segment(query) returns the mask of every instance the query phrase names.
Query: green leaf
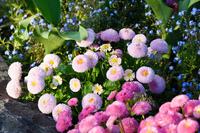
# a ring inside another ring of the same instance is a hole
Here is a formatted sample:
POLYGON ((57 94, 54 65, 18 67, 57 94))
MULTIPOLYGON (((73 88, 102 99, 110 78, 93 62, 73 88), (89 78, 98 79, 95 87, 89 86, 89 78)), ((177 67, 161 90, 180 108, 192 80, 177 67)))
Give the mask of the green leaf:
POLYGON ((72 67, 72 65, 68 65, 62 64, 55 70, 58 71, 65 75, 70 75, 75 73, 72 67))
POLYGON ((31 12, 36 13, 37 13, 36 7, 32 0, 25 0, 25 2, 27 6, 27 7, 31 12))
POLYGON ((84 94, 85 95, 89 93, 92 93, 93 91, 92 92, 93 85, 94 84, 89 81, 86 81, 84 85, 84 89, 83 87, 84 91, 83 90, 84 94))
POLYGON ((19 22, 19 28, 22 29, 27 29, 30 24, 30 21, 36 17, 36 15, 34 15, 32 16, 27 18, 19 22))
POLYGON ((119 87, 119 86, 118 82, 114 81, 107 80, 107 82, 106 80, 103 84, 103 87, 110 90, 111 89, 119 87))
POLYGON ((33 1, 42 14, 45 19, 50 23, 56 25, 59 23, 60 19, 61 9, 60 4, 60 0, 33 0, 33 1))
POLYGON ((162 23, 165 24, 167 23, 170 17, 173 12, 173 9, 167 6, 163 1, 164 0, 146 0, 146 1, 150 6, 154 12, 158 20, 162 20, 162 23))

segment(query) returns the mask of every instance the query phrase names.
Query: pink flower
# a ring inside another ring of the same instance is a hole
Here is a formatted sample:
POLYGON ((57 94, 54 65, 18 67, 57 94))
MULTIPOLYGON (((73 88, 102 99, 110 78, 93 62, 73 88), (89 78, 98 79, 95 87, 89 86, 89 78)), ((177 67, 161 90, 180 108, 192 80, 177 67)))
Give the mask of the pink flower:
POLYGON ((82 133, 78 130, 80 129, 73 129, 71 130, 70 130, 66 133, 82 133))
POLYGON ((151 92, 156 93, 154 94, 159 94, 163 92, 164 91, 166 86, 165 83, 164 79, 158 75, 155 75, 154 79, 152 79, 154 80, 149 83, 148 84, 149 87, 151 92))
POLYGON ((193 111, 193 116, 198 119, 200 118, 200 105, 199 105, 195 106, 195 107, 193 111))
POLYGON ((91 66, 91 61, 88 56, 84 55, 79 55, 75 57, 72 62, 72 67, 74 70, 75 71, 81 73, 87 71, 91 66))
POLYGON ((146 91, 144 87, 141 83, 137 81, 132 81, 139 86, 140 90, 139 94, 142 95, 143 95, 147 92, 146 91))
POLYGON ((122 129, 122 125, 124 125, 123 126, 125 133, 132 133, 136 132, 139 125, 137 121, 133 118, 127 117, 128 118, 123 118, 122 120, 122 124, 121 126, 121 122, 120 125, 121 129, 122 129))
POLYGON ((120 102, 127 101, 129 100, 127 99, 131 100, 133 97, 133 93, 127 90, 121 90, 121 91, 117 93, 116 98, 117 101, 122 101, 120 102))
POLYGON ((145 44, 147 39, 146 40, 146 36, 142 34, 138 34, 134 36, 132 40, 132 42, 137 41, 139 41, 145 44))
POLYGON ((84 55, 88 56, 91 62, 91 64, 90 68, 93 68, 95 65, 96 67, 96 65, 98 62, 98 57, 96 53, 92 51, 87 51, 84 55))
POLYGON ((144 127, 143 129, 141 129, 140 133, 161 133, 161 131, 159 127, 155 126, 148 126, 144 127))
POLYGON ((119 36, 117 32, 118 31, 116 31, 113 29, 108 29, 104 31, 101 33, 101 39, 104 41, 117 42, 120 40, 119 36))
POLYGON ((94 41, 95 35, 94 33, 88 30, 87 31, 88 36, 86 40, 83 40, 80 42, 77 41, 76 44, 80 47, 87 47, 91 45, 94 41))
POLYGON ((38 66, 45 70, 46 74, 46 76, 50 76, 53 72, 53 68, 51 64, 48 62, 43 62, 38 66))
POLYGON ((89 114, 95 111, 96 107, 95 105, 86 105, 82 110, 81 112, 84 114, 89 114))
POLYGON ((34 66, 36 67, 31 68, 28 74, 28 81, 30 77, 37 76, 41 77, 43 80, 46 78, 46 71, 40 67, 34 66))
POLYGON ((6 87, 6 91, 9 96, 15 99, 19 98, 21 94, 21 90, 22 92, 19 80, 15 79, 14 79, 10 81, 9 81, 6 87))
POLYGON ((189 97, 187 95, 183 94, 182 94, 180 95, 179 95, 175 97, 171 100, 171 107, 182 107, 188 100, 189 102, 189 97))
POLYGON ((104 60, 105 59, 105 55, 104 52, 96 52, 97 56, 98 56, 98 60, 101 60, 99 59, 104 60))
POLYGON ((61 62, 61 60, 59 56, 55 54, 49 54, 45 55, 45 56, 43 60, 43 62, 47 62, 51 64, 53 68, 58 68, 60 66, 61 62))
POLYGON ((198 100, 190 100, 183 106, 184 112, 186 117, 192 116, 193 114, 194 108, 198 105, 200 105, 200 101, 198 100))
POLYGON ((106 133, 104 128, 100 126, 96 126, 92 128, 88 133, 106 133))
POLYGON ((137 130, 138 133, 140 133, 141 130, 147 126, 153 126, 157 127, 158 126, 156 122, 155 121, 154 117, 150 116, 148 117, 144 120, 141 121, 137 130))
POLYGON ((51 113, 56 105, 56 98, 51 94, 45 93, 47 94, 44 94, 39 98, 38 103, 38 107, 41 112, 45 114, 47 114, 51 113))
POLYGON ((27 87, 29 92, 33 94, 37 94, 41 92, 44 88, 45 87, 45 83, 44 79, 39 76, 31 76, 33 77, 28 77, 27 87))
POLYGON ((81 84, 80 80, 76 78, 72 78, 69 83, 70 87, 70 89, 74 92, 78 92, 81 88, 81 84))
POLYGON ((146 45, 146 44, 143 43, 138 41, 135 41, 133 42, 128 46, 127 51, 128 49, 128 54, 134 58, 139 58, 143 57, 147 55, 148 49, 146 45))
POLYGON ((109 59, 109 64, 112 66, 119 66, 121 63, 121 58, 118 58, 116 55, 112 55, 109 59))
POLYGON ((199 125, 197 121, 190 118, 187 118, 183 120, 178 124, 177 129, 178 133, 194 133, 199 130, 199 125))
POLYGON ((78 120, 80 121, 85 118, 91 115, 91 114, 86 113, 82 112, 80 112, 78 116, 78 120))
POLYGON ((116 93, 116 91, 112 91, 107 98, 107 100, 111 100, 115 97, 116 93))
POLYGON ((107 72, 106 75, 108 79, 112 81, 116 81, 122 78, 124 73, 124 71, 122 67, 120 66, 115 66, 111 67, 107 72))
POLYGON ((181 109, 178 107, 171 107, 171 102, 165 102, 167 103, 162 104, 159 109, 159 112, 168 111, 169 110, 177 112, 181 109))
POLYGON ((151 47, 153 51, 158 51, 160 53, 167 53, 168 51, 168 45, 166 41, 162 39, 159 38, 154 40, 150 43, 150 47, 151 47))
POLYGON ((21 79, 22 71, 22 67, 21 69, 22 64, 19 62, 15 62, 11 64, 8 69, 8 74, 11 79, 20 80, 21 79))
POLYGON ((110 53, 116 55, 121 58, 123 58, 123 51, 121 49, 118 49, 114 50, 110 53))
POLYGON ((65 132, 63 131, 68 130, 69 127, 73 125, 71 121, 72 121, 72 117, 70 116, 68 115, 70 115, 70 111, 63 111, 59 114, 58 119, 56 126, 57 131, 61 132, 65 132))
POLYGON ((151 105, 146 101, 138 101, 140 102, 136 102, 132 108, 132 110, 134 113, 134 115, 144 115, 148 113, 148 112, 152 110, 151 105))
POLYGON ((137 70, 136 75, 137 80, 142 83, 150 83, 152 80, 153 82, 153 80, 155 76, 155 74, 152 68, 144 66, 142 67, 141 67, 137 70))
POLYGON ((132 29, 126 28, 124 28, 120 30, 119 33, 119 37, 124 40, 132 40, 135 35, 135 33, 132 29))
POLYGON ((68 105, 71 106, 78 106, 77 101, 78 103, 78 99, 76 98, 72 98, 68 101, 68 105))
POLYGON ((91 50, 95 50, 96 51, 100 49, 100 48, 97 44, 93 44, 89 46, 91 50))
POLYGON ((113 125, 113 126, 106 129, 106 133, 121 133, 118 125, 113 125))
POLYGON ((79 129, 81 133, 88 133, 93 127, 101 125, 100 124, 100 123, 97 117, 92 115, 91 115, 87 117, 83 119, 82 119, 79 125, 79 129))
POLYGON ((107 112, 101 111, 97 112, 93 115, 96 116, 100 121, 101 122, 106 122, 107 121, 109 117, 106 113, 107 112))
POLYGON ((68 115, 69 114, 70 116, 72 112, 70 107, 67 105, 63 103, 59 103, 61 104, 56 105, 53 110, 52 113, 53 118, 57 123, 58 115, 63 111, 69 111, 68 115))
POLYGON ((95 105, 96 109, 93 111, 95 112, 99 110, 100 109, 101 109, 103 102, 101 98, 98 94, 90 93, 89 93, 85 95, 82 100, 82 106, 83 108, 87 106, 88 105, 95 105))
POLYGON ((127 90, 133 93, 134 92, 139 93, 140 91, 140 89, 138 85, 134 82, 125 82, 122 86, 122 90, 127 90))
POLYGON ((178 133, 177 130, 177 125, 173 124, 169 124, 169 125, 164 126, 161 128, 161 132, 164 133, 178 133))

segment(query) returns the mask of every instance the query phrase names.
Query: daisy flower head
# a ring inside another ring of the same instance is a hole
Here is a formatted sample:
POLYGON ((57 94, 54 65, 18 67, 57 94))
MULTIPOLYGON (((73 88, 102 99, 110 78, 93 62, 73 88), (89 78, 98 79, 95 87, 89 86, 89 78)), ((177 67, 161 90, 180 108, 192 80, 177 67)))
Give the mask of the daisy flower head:
POLYGON ((131 91, 126 90, 122 90, 118 92, 116 96, 116 100, 118 101, 122 101, 120 102, 131 100, 133 97, 133 93, 129 92, 131 91))
POLYGON ((79 73, 81 73, 87 71, 91 66, 91 61, 89 57, 85 55, 79 55, 75 57, 72 62, 72 66, 73 70, 79 73))
POLYGON ((82 106, 83 108, 88 105, 95 105, 96 108, 94 112, 99 111, 97 110, 101 109, 103 102, 101 98, 98 94, 90 93, 89 93, 85 95, 82 100, 82 106))
POLYGON ((161 127, 161 132, 164 133, 177 133, 177 125, 175 124, 168 124, 168 125, 161 127))
POLYGON ((155 75, 154 79, 152 79, 154 80, 149 83, 148 84, 149 87, 151 92, 156 93, 154 94, 159 94, 163 92, 165 89, 165 85, 166 87, 164 79, 158 75, 155 75))
POLYGON ((87 47, 91 45, 94 41, 95 36, 94 33, 88 30, 87 31, 88 36, 86 40, 82 40, 81 42, 76 41, 76 44, 80 47, 87 47))
POLYGON ((136 73, 136 77, 139 82, 144 83, 146 84, 151 82, 151 80, 152 82, 155 76, 154 70, 152 68, 144 66, 143 66, 139 68, 136 73))
POLYGON ((107 43, 109 44, 104 44, 100 46, 100 48, 102 52, 106 52, 111 51, 112 47, 111 44, 107 43))
POLYGON ((49 62, 52 66, 54 68, 58 68, 60 66, 61 62, 61 60, 59 56, 55 54, 49 54, 45 55, 45 56, 43 60, 43 62, 49 62))
POLYGON ((77 102, 78 104, 78 99, 76 98, 71 98, 68 102, 67 104, 70 106, 78 106, 78 105, 77 102))
POLYGON ((132 42, 137 41, 139 41, 145 44, 147 40, 146 36, 143 34, 138 34, 134 36, 132 40, 132 42))
POLYGON ((97 56, 98 56, 98 60, 101 60, 99 59, 104 60, 105 58, 105 53, 100 51, 101 52, 96 52, 97 56))
POLYGON ((198 119, 200 118, 200 105, 199 105, 195 106, 195 107, 193 111, 193 116, 198 119))
POLYGON ((96 65, 98 62, 98 57, 96 53, 92 51, 87 51, 84 55, 88 56, 91 62, 91 64, 90 68, 93 68, 95 65, 96 67, 96 65))
POLYGON ((53 72, 53 68, 51 64, 47 62, 43 62, 38 66, 45 70, 46 74, 46 76, 50 76, 53 72))
POLYGON ((62 83, 62 78, 58 75, 54 76, 53 75, 52 83, 56 86, 63 84, 62 83))
POLYGON ((116 90, 114 91, 112 91, 107 98, 107 100, 112 100, 115 96, 117 92, 116 90))
POLYGON ((45 83, 44 79, 39 76, 32 76, 34 77, 29 77, 28 80, 27 85, 28 91, 32 94, 37 94, 41 92, 44 88, 45 87, 45 83))
POLYGON ((124 74, 123 74, 125 82, 126 81, 132 81, 135 77, 135 73, 132 73, 134 72, 130 69, 126 69, 128 70, 125 70, 124 74))
POLYGON ((123 58, 123 51, 121 49, 118 49, 114 50, 110 53, 116 55, 121 58, 123 58))
POLYGON ((71 129, 70 131, 69 129, 67 133, 81 133, 79 129, 71 129))
POLYGON ((55 121, 56 122, 57 122, 58 116, 62 111, 68 111, 69 113, 69 117, 72 113, 72 112, 71 108, 67 105, 63 103, 60 103, 54 107, 52 113, 53 118, 55 121))
POLYGON ((192 116, 193 114, 194 108, 198 105, 200 105, 200 101, 198 100, 189 100, 183 107, 184 112, 186 117, 192 116))
POLYGON ((167 53, 168 51, 168 45, 166 41, 162 39, 159 38, 154 40, 150 43, 150 47, 151 47, 153 51, 158 51, 158 53, 167 53))
POLYGON ((146 91, 144 87, 141 83, 137 81, 132 81, 136 84, 137 84, 140 89, 139 95, 140 94, 141 95, 145 95, 146 91))
POLYGON ((100 111, 98 112, 97 112, 93 115, 96 116, 100 121, 101 122, 106 122, 107 121, 109 117, 106 113, 105 111, 100 111))
POLYGON ((135 41, 133 42, 128 46, 127 51, 128 49, 128 54, 134 58, 140 58, 146 56, 148 52, 148 48, 147 48, 146 44, 143 43, 138 41, 135 41))
POLYGON ((140 91, 140 87, 138 86, 139 85, 133 82, 125 82, 122 86, 122 90, 127 90, 131 92, 131 93, 136 92, 134 93, 139 93, 140 91))
POLYGON ((111 29, 108 29, 102 32, 101 35, 101 39, 104 41, 117 42, 121 39, 120 38, 118 34, 118 32, 113 29, 109 28, 111 29))
POLYGON ((100 48, 97 44, 93 44, 89 46, 91 50, 95 50, 96 51, 100 49, 100 48))
POLYGON ((112 81, 116 81, 122 78, 124 73, 124 71, 122 67, 120 66, 114 66, 110 68, 109 69, 106 74, 107 78, 112 81))
POLYGON ((120 30, 119 33, 119 37, 124 40, 132 40, 135 35, 135 33, 132 29, 128 28, 124 28, 120 30))
POLYGON ((40 67, 34 66, 36 67, 31 68, 28 74, 28 81, 30 77, 37 76, 42 77, 40 78, 45 79, 46 78, 46 74, 45 70, 40 67))
POLYGON ((121 133, 121 132, 118 125, 113 125, 113 126, 106 129, 106 133, 121 133))
POLYGON ((132 133, 136 132, 139 125, 138 122, 133 118, 127 117, 122 119, 122 124, 120 122, 120 126, 122 130, 122 126, 123 124, 123 126, 125 133, 132 133))
POLYGON ((109 59, 109 64, 112 66, 119 66, 121 63, 121 58, 118 58, 116 55, 112 55, 109 59))
POLYGON ((103 91, 102 86, 97 83, 97 84, 94 85, 92 89, 92 90, 95 94, 99 94, 100 95, 103 91))
POLYGON ((81 84, 80 80, 76 78, 72 78, 69 83, 70 85, 70 89, 74 92, 78 92, 81 88, 81 84))
POLYGON ((168 111, 169 110, 177 112, 181 109, 178 107, 171 107, 171 102, 165 102, 167 103, 162 104, 159 109, 159 112, 168 111))
POLYGON ((13 79, 9 81, 6 87, 6 91, 9 96, 15 99, 19 98, 21 94, 21 90, 22 92, 19 80, 15 79, 13 79))
POLYGON ((145 101, 138 101, 140 102, 136 102, 132 108, 132 112, 133 111, 135 115, 144 115, 148 113, 148 112, 152 110, 151 105, 150 106, 149 102, 145 101))
POLYGON ((178 124, 177 129, 178 133, 196 133, 194 132, 198 131, 199 127, 199 123, 195 120, 190 118, 185 118, 187 119, 184 119, 178 124))
POLYGON ((47 114, 51 113, 56 105, 56 98, 51 94, 45 93, 47 94, 44 94, 39 98, 38 103, 38 107, 41 112, 45 114, 47 114))
POLYGON ((20 80, 21 79, 22 71, 22 67, 21 69, 22 65, 20 62, 15 62, 11 64, 8 69, 8 74, 11 79, 20 80))
POLYGON ((138 133, 140 133, 141 130, 147 126, 155 126, 156 128, 157 124, 155 121, 154 117, 152 116, 147 117, 145 120, 143 120, 141 121, 137 130, 138 133))
POLYGON ((156 126, 148 126, 144 127, 143 129, 141 129, 140 133, 161 133, 160 128, 156 126))
POLYGON ((92 115, 91 115, 89 116, 88 116, 80 121, 79 125, 79 129, 81 133, 88 133, 93 127, 101 125, 100 124, 100 122, 96 116, 92 115))
POLYGON ((101 126, 96 126, 92 128, 88 133, 105 133, 105 129, 101 126))
POLYGON ((185 105, 185 103, 189 101, 189 97, 187 95, 183 94, 179 95, 178 95, 171 100, 171 107, 181 107, 185 105))

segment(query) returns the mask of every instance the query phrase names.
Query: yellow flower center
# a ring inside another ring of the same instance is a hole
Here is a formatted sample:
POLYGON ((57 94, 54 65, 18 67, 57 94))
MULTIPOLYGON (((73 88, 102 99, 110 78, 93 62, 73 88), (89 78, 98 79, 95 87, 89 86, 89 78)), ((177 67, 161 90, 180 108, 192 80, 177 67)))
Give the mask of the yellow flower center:
POLYGON ((111 72, 114 74, 117 72, 115 69, 111 72))
POLYGON ((145 133, 153 133, 153 131, 151 130, 149 130, 145 133))
POLYGON ((77 87, 79 85, 76 83, 74 83, 74 86, 77 87))
POLYGON ((96 91, 100 91, 100 88, 98 87, 96 87, 96 91))
POLYGON ((117 63, 119 61, 117 59, 113 59, 113 63, 117 63))
POLYGON ((48 71, 48 67, 43 68, 46 70, 44 71, 48 71))
POLYGON ((191 125, 187 124, 184 126, 188 127, 191 125))
POLYGON ((91 102, 95 100, 93 98, 88 101, 91 102))
POLYGON ((36 82, 33 81, 32 84, 34 87, 36 84, 36 82))
POLYGON ((108 45, 105 45, 104 48, 107 49, 108 49, 108 45))
POLYGON ((198 110, 197 113, 200 114, 200 110, 198 110))
POLYGON ((145 76, 149 74, 148 73, 147 71, 143 71, 143 73, 141 73, 145 76))
POLYGON ((50 61, 50 64, 53 65, 55 63, 52 61, 50 61))
POLYGON ((56 82, 59 82, 59 78, 56 78, 56 82))
POLYGON ((150 125, 150 122, 149 122, 144 125, 148 126, 150 125))
POLYGON ((44 99, 43 104, 46 104, 46 101, 44 99))
POLYGON ((78 65, 79 64, 83 63, 83 59, 81 59, 78 61, 78 65))
POLYGON ((141 39, 137 39, 137 41, 143 41, 141 39))
POLYGON ((129 73, 128 72, 127 77, 131 77, 131 73, 129 73))
POLYGON ((58 116, 60 114, 62 110, 58 110, 58 116))

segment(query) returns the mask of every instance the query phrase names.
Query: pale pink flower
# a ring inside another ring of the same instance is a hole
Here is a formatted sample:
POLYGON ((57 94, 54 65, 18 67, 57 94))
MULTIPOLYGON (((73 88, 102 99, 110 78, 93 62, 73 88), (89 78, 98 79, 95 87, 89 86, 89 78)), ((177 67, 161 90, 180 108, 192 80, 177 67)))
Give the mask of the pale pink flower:
POLYGON ((124 40, 132 40, 135 35, 135 33, 132 29, 128 28, 124 28, 120 30, 119 33, 119 37, 124 40))
POLYGON ((44 79, 39 76, 31 76, 33 77, 28 77, 27 87, 29 92, 33 94, 37 94, 41 92, 44 88, 45 87, 45 83, 44 79))
POLYGON ((9 96, 15 99, 19 98, 21 94, 21 90, 22 92, 19 80, 15 79, 14 79, 10 81, 9 81, 6 87, 6 91, 9 96))
POLYGON ((190 100, 183 106, 184 112, 186 117, 192 116, 193 114, 194 108, 198 105, 200 105, 200 101, 198 100, 190 100))
POLYGON ((22 65, 20 62, 15 62, 11 64, 8 69, 8 74, 11 79, 20 80, 21 79, 22 71, 22 67, 21 69, 22 65))
POLYGON ((46 74, 46 76, 50 76, 53 72, 53 68, 51 64, 48 62, 43 62, 38 66, 45 70, 46 74))
POLYGON ((76 44, 80 47, 87 47, 91 45, 94 41, 95 36, 94 33, 88 30, 87 31, 88 36, 86 40, 82 40, 81 42, 76 41, 76 44))
POLYGON ((61 60, 59 56, 55 54, 49 54, 45 55, 45 56, 43 60, 43 62, 49 62, 52 66, 54 68, 58 68, 60 66, 61 62, 61 60))
POLYGON ((81 88, 81 84, 80 80, 76 78, 72 78, 69 83, 70 85, 70 89, 74 92, 78 92, 81 88))
POLYGON ((189 97, 187 95, 183 94, 179 95, 178 95, 171 100, 171 107, 182 107, 188 100, 189 102, 189 97))
POLYGON ((184 119, 178 124, 177 129, 178 133, 194 133, 199 130, 199 123, 195 120, 194 120, 191 118, 187 118, 185 119, 184 119))
POLYGON ((101 126, 96 126, 92 128, 88 133, 106 133, 104 128, 101 126))
POLYGON ((84 55, 79 55, 75 57, 72 62, 72 67, 74 71, 81 73, 87 71, 91 66, 91 61, 88 56, 84 55))
POLYGON ((152 68, 144 66, 143 66, 139 68, 136 73, 136 77, 139 82, 144 83, 150 83, 152 80, 153 82, 153 80, 155 76, 155 74, 152 68))
POLYGON ((109 59, 109 64, 112 66, 119 66, 120 65, 122 60, 120 59, 122 58, 118 58, 116 55, 112 55, 109 59))
POLYGON ((45 114, 47 114, 51 113, 56 105, 56 98, 51 94, 46 93, 44 94, 39 98, 38 103, 38 107, 41 112, 45 114))
POLYGON ((123 51, 121 49, 118 49, 114 50, 110 53, 116 55, 121 58, 123 58, 123 51))
POLYGON ((153 126, 157 127, 158 126, 156 122, 155 121, 154 117, 152 116, 147 117, 145 120, 143 120, 141 121, 137 130, 138 133, 140 133, 141 130, 147 126, 153 126))
POLYGON ((193 111, 193 116, 198 119, 200 118, 200 105, 199 105, 195 106, 195 107, 193 111))
POLYGON ((163 104, 162 104, 159 109, 159 112, 168 111, 169 110, 177 112, 180 111, 180 107, 171 107, 171 102, 167 102, 163 104))
POLYGON ((142 42, 136 41, 134 41, 128 46, 127 51, 128 49, 128 54, 134 58, 140 58, 146 56, 148 51, 147 45, 142 42))
POLYGON ((122 67, 120 66, 114 66, 110 68, 109 69, 106 74, 107 78, 112 81, 116 81, 122 78, 124 73, 124 71, 122 67))
POLYGON ((143 34, 138 34, 134 36, 132 40, 132 42, 137 41, 139 41, 143 43, 146 43, 147 40, 145 35, 143 34))
POLYGON ((98 57, 96 53, 92 51, 87 51, 84 55, 88 56, 91 62, 91 64, 90 68, 93 68, 95 65, 96 67, 96 65, 98 62, 98 57))
POLYGON ((40 78, 45 79, 46 78, 46 74, 45 70, 40 67, 34 66, 36 67, 31 68, 28 74, 28 81, 30 77, 37 76, 42 77, 40 78))
POLYGON ((113 29, 108 29, 104 31, 101 33, 101 39, 104 41, 117 42, 120 40, 119 36, 117 32, 118 31, 116 31, 113 29))
POLYGON ((164 53, 168 52, 168 45, 166 41, 162 39, 159 38, 154 40, 150 43, 150 47, 151 47, 153 51, 158 51, 160 53, 164 53))
POLYGON ((161 127, 161 132, 164 133, 178 133, 177 130, 177 125, 175 124, 168 124, 168 125, 161 127))
POLYGON ((82 133, 78 130, 80 129, 71 129, 73 130, 68 130, 68 132, 66 133, 82 133))
POLYGON ((123 75, 124 76, 124 80, 128 81, 132 81, 135 77, 135 73, 132 73, 134 72, 130 69, 129 69, 125 70, 125 71, 123 75))
POLYGON ((155 75, 154 79, 152 79, 154 80, 149 83, 148 84, 149 87, 151 92, 156 93, 154 94, 159 94, 163 92, 164 91, 166 86, 165 83, 164 79, 158 75, 155 75))

